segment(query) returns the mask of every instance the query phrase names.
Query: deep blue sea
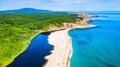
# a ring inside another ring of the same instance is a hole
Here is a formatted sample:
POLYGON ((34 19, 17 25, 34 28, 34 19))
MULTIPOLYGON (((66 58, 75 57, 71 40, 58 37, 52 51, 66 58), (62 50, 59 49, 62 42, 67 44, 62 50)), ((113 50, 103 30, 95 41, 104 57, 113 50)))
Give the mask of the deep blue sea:
POLYGON ((98 12, 100 13, 96 13, 94 14, 99 14, 103 16, 101 17, 92 18, 95 20, 88 22, 88 23, 96 25, 97 25, 99 26, 95 28, 79 29, 69 31, 69 35, 71 36, 72 42, 73 53, 71 58, 70 61, 70 67, 120 67, 120 12, 108 12, 110 13, 106 12, 104 13, 103 11, 102 13, 98 12))

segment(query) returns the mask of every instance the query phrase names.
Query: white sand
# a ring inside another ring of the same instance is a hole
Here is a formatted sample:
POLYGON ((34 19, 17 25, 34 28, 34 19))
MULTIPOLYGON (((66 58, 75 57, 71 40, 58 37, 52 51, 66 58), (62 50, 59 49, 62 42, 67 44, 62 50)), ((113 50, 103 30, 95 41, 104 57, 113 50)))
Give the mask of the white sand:
POLYGON ((45 67, 67 67, 68 65, 69 57, 71 49, 70 48, 70 43, 71 45, 70 39, 68 35, 68 30, 65 30, 61 31, 57 31, 53 33, 52 32, 50 36, 49 34, 49 40, 48 38, 49 43, 53 45, 54 46, 54 50, 53 50, 51 55, 45 57, 47 60, 48 58, 48 62, 45 64, 45 67))
MULTIPOLYGON (((45 57, 45 59, 49 60, 48 61, 44 66, 45 67, 69 67, 69 61, 72 51, 71 44, 71 40, 68 34, 68 31, 70 30, 64 30, 60 31, 57 31, 50 34, 48 40, 50 44, 54 46, 54 48, 52 52, 50 53, 53 53, 45 57)), ((88 26, 79 26, 75 28, 84 28, 95 27, 95 25, 90 25, 88 26)), ((74 29, 73 27, 72 29, 74 29)))

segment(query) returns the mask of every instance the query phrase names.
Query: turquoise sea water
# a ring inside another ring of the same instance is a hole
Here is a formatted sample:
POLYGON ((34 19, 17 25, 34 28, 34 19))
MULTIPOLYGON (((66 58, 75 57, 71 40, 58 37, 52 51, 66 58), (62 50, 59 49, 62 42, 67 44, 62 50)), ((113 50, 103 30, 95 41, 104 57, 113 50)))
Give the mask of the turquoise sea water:
POLYGON ((102 13, 100 14, 104 16, 105 17, 97 18, 93 18, 96 20, 88 22, 91 24, 97 25, 100 26, 95 28, 79 29, 69 31, 69 35, 71 36, 72 40, 72 44, 73 52, 72 56, 70 60, 70 67, 120 67, 120 13, 114 14, 116 13, 102 13))

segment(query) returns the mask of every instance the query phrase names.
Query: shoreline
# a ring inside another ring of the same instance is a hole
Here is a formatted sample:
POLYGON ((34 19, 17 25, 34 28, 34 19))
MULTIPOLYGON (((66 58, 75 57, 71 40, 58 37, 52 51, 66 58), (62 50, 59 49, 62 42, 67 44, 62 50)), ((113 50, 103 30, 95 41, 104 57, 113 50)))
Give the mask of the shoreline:
POLYGON ((73 29, 82 28, 89 28, 96 27, 96 25, 92 25, 88 24, 90 25, 80 26, 81 25, 74 27, 76 28, 72 28, 64 30, 52 32, 49 36, 48 39, 49 45, 50 43, 53 47, 54 45, 54 49, 50 52, 52 53, 44 58, 47 60, 48 60, 44 66, 45 67, 70 67, 70 59, 72 56, 73 51, 72 46, 72 39, 69 35, 68 32, 73 29))
POLYGON ((70 67, 70 60, 72 56, 73 52, 72 43, 72 39, 69 35, 69 31, 73 29, 69 29, 68 31, 68 35, 71 43, 70 44, 70 52, 69 56, 68 65, 67 67, 70 67))

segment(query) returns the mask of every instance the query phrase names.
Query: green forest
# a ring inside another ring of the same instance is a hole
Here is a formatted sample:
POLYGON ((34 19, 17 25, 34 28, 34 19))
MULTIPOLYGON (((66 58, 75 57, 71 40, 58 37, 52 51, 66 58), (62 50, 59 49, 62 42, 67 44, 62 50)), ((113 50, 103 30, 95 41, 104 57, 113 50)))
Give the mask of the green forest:
POLYGON ((14 14, 14 13, 12 14, 0 14, 0 67, 4 67, 9 64, 9 63, 13 61, 14 58, 26 49, 29 45, 29 44, 33 37, 39 33, 41 33, 37 31, 46 31, 49 25, 62 25, 62 23, 66 22, 70 23, 75 22, 75 20, 76 16, 74 16, 66 14, 49 14, 51 13, 47 14, 48 13, 44 14, 16 14, 18 13, 14 14))

